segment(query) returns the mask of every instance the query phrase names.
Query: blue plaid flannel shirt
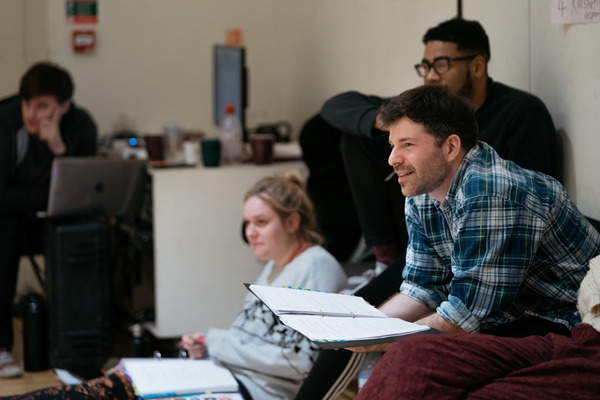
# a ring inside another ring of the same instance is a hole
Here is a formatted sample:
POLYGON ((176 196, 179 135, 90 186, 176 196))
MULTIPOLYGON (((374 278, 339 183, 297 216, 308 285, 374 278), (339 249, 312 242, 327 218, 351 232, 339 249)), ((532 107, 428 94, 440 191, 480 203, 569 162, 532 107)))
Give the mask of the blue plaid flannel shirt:
POLYGON ((409 239, 401 292, 435 309, 446 320, 461 327, 468 332, 474 333, 527 316, 537 316, 572 327, 581 321, 576 309, 578 288, 588 269, 588 261, 600 253, 600 236, 570 200, 564 188, 554 179, 544 174, 524 169, 509 161, 501 159, 490 145, 480 142, 465 157, 442 204, 427 194, 407 198, 405 208, 409 239))

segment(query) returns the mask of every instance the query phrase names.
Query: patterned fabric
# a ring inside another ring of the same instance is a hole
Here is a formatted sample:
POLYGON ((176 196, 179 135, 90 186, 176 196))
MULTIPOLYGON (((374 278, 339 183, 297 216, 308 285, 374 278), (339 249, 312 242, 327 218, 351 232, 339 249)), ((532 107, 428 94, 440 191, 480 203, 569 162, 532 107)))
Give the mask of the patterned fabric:
POLYGON ((544 174, 520 168, 512 162, 501 159, 489 145, 481 142, 467 153, 442 204, 427 194, 408 198, 405 209, 408 229, 410 235, 401 291, 434 309, 448 321, 460 326, 468 332, 474 333, 526 316, 537 316, 572 327, 581 320, 576 310, 577 290, 588 269, 588 261, 600 253, 600 236, 570 200, 564 188, 554 179, 544 174))
POLYGON ((296 354, 306 350, 309 360, 313 362, 316 357, 315 352, 319 348, 298 332, 280 323, 271 310, 267 307, 259 300, 257 299, 248 303, 232 324, 231 328, 243 332, 242 334, 258 337, 284 349, 290 349, 296 354))
POLYGON ((78 385, 64 385, 43 389, 25 394, 6 397, 3 400, 32 400, 36 399, 55 400, 93 400, 109 399, 132 400, 137 399, 132 386, 126 375, 120 372, 115 373, 97 378, 78 385))

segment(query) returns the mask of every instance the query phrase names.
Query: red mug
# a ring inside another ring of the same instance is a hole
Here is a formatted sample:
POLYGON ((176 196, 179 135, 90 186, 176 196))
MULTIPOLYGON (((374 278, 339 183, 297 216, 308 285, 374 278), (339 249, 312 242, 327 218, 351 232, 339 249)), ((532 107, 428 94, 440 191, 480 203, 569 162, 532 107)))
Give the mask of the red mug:
POLYGON ((254 134, 250 136, 250 141, 252 148, 253 155, 253 159, 254 163, 259 164, 270 164, 273 160, 273 149, 275 141, 275 136, 272 134, 254 134))
POLYGON ((159 134, 157 135, 144 135, 144 139, 145 145, 147 152, 149 161, 151 165, 165 165, 166 139, 164 135, 159 134))

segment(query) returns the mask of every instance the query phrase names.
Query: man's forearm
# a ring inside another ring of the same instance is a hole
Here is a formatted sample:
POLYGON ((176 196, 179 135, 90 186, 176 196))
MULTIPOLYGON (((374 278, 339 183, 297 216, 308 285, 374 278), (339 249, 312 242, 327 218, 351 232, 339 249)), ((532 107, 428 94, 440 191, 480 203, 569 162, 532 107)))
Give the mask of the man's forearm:
POLYGON ((435 312, 428 316, 414 322, 425 325, 443 332, 450 333, 468 333, 457 325, 453 324, 449 322, 437 313, 435 312))
POLYGON ((397 293, 381 305, 379 308, 383 313, 390 317, 400 318, 407 321, 422 324, 441 331, 451 333, 467 333, 462 328, 449 322, 442 317, 433 309, 428 307, 422 303, 408 296, 401 293, 397 293))
POLYGON ((384 302, 379 308, 381 311, 389 317, 400 318, 406 321, 413 322, 422 319, 436 311, 406 295, 401 293, 397 293, 384 302))

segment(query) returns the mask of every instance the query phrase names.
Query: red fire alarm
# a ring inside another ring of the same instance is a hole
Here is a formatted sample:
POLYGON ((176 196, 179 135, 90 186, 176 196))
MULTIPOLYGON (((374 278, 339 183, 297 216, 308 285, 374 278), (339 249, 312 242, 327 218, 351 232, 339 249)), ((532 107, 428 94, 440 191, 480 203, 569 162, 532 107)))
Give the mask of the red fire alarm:
POLYGON ((76 30, 72 32, 72 45, 74 53, 80 53, 90 51, 94 49, 96 44, 96 38, 94 30, 76 30))

